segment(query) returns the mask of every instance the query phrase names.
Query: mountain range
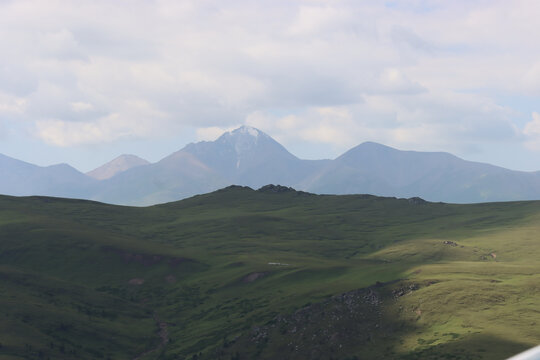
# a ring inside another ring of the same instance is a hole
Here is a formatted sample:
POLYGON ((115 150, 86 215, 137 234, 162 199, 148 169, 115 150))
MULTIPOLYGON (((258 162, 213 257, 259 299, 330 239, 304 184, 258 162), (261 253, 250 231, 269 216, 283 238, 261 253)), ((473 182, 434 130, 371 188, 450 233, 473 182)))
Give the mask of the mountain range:
POLYGON ((420 197, 430 201, 465 203, 540 199, 540 172, 515 171, 483 163, 466 161, 448 153, 432 152, 401 151, 387 146, 371 142, 362 143, 333 160, 303 160, 295 156, 264 132, 248 126, 243 126, 233 131, 226 132, 216 140, 193 143, 155 163, 151 163, 133 155, 123 155, 94 170, 84 174, 66 164, 41 167, 11 158, 0 154, 0 194, 17 196, 38 195, 88 199, 122 205, 149 205, 173 201, 218 189, 233 184, 257 188, 271 183, 294 187, 299 190, 323 194, 343 194, 366 193, 383 196, 406 197, 420 197))

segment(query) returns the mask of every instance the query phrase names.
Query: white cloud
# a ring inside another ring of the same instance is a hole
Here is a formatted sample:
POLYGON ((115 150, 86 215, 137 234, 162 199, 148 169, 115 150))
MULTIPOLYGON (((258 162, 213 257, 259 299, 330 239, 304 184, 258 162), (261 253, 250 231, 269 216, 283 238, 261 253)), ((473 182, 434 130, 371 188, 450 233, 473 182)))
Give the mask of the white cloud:
POLYGON ((109 142, 127 137, 142 136, 147 136, 147 132, 152 130, 150 124, 141 124, 140 122, 133 124, 125 119, 121 118, 119 114, 111 114, 105 117, 89 123, 83 122, 71 122, 59 120, 41 120, 36 123, 36 134, 47 143, 56 146, 65 147, 82 144, 92 144, 104 142, 109 142))
POLYGON ((39 47, 39 53, 46 57, 68 59, 73 59, 86 60, 86 57, 84 53, 72 32, 66 29, 58 29, 60 30, 49 32, 41 32, 37 34, 37 43, 39 47))
POLYGON ((531 121, 527 123, 523 131, 524 135, 526 136, 526 140, 525 145, 529 148, 536 151, 540 151, 540 114, 536 112, 533 112, 531 121))
POLYGON ((24 113, 27 102, 23 97, 19 97, 4 93, 0 92, 0 118, 9 116, 18 115, 24 113))
POLYGON ((82 112, 89 111, 93 109, 94 109, 93 105, 89 103, 83 102, 72 102, 71 104, 71 108, 76 112, 82 112))
POLYGON ((426 91, 426 89, 420 85, 420 84, 409 79, 410 78, 397 68, 387 68, 382 71, 379 77, 379 91, 383 93, 396 94, 411 94, 420 93, 426 91))
POLYGON ((298 15, 289 28, 290 35, 308 35, 319 34, 330 29, 338 24, 351 21, 351 14, 344 9, 340 9, 330 6, 300 6, 298 9, 298 15))
MULTIPOLYGON (((181 0, 135 1, 129 3, 81 0, 77 2, 24 0, 0 2, 0 48, 4 49, 0 64, 0 117, 16 114, 46 142, 60 146, 107 142, 125 138, 165 136, 183 127, 195 127, 199 139, 213 139, 223 131, 243 122, 259 127, 286 143, 302 142, 328 144, 340 150, 364 140, 382 141, 391 145, 453 151, 495 141, 525 141, 516 129, 524 126, 512 122, 513 110, 489 98, 492 92, 538 95, 540 91, 539 59, 540 55, 540 25, 535 16, 540 10, 539 2, 522 0, 514 1, 396 2, 392 8, 382 2, 265 0, 258 2, 235 0, 227 2, 181 0)), ((527 125, 525 133, 534 127, 527 125)))
MULTIPOLYGON (((95 144, 129 138, 149 138, 158 136, 162 134, 161 124, 167 124, 166 114, 161 113, 153 108, 146 101, 126 101, 121 108, 122 112, 109 114, 92 121, 81 121, 77 122, 54 119, 38 120, 35 125, 34 134, 49 144, 62 147, 86 144, 95 144), (135 116, 137 121, 132 121, 135 116)), ((167 128, 171 129, 173 125, 169 125, 167 128)), ((84 104, 85 107, 90 104, 84 104)))
POLYGON ((239 126, 234 126, 226 128, 219 127, 213 126, 215 127, 206 127, 198 128, 196 132, 197 134, 197 140, 200 141, 213 141, 215 140, 226 132, 233 130, 239 126))
POLYGON ((540 95, 540 62, 536 62, 529 67, 526 72, 522 77, 522 81, 525 89, 529 92, 536 95, 540 95))
POLYGON ((397 94, 391 97, 384 94, 366 96, 365 102, 352 106, 314 107, 306 109, 293 115, 277 116, 270 113, 254 112, 247 117, 246 123, 274 135, 288 147, 292 147, 299 141, 316 144, 330 144, 337 155, 364 141, 376 141, 399 148, 432 151, 470 152, 477 151, 479 143, 510 143, 520 139, 520 131, 509 119, 509 110, 496 105, 490 99, 469 94, 438 94, 424 93, 413 97, 397 94))

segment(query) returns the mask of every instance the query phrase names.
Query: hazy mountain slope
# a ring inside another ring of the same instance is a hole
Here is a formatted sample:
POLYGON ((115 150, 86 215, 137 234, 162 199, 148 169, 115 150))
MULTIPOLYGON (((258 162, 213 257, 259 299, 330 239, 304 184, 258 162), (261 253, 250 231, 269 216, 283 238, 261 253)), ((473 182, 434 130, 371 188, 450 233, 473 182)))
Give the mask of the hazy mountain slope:
POLYGON ((78 198, 89 198, 94 190, 96 185, 96 181, 66 164, 61 164, 45 167, 41 167, 11 158, 4 155, 0 154, 0 167, 1 171, 0 182, 0 193, 8 195, 15 195, 19 196, 30 195, 41 195, 78 198))
POLYGON ((348 193, 370 193, 378 195, 405 197, 418 196, 435 201, 460 202, 474 202, 508 200, 540 199, 540 177, 538 173, 532 173, 513 171, 487 164, 466 161, 447 153, 430 152, 401 151, 382 145, 368 142, 355 147, 336 159, 320 173, 304 181, 303 186, 312 192, 343 194, 348 193))
POLYGON ((487 164, 467 161, 447 153, 435 152, 400 151, 383 145, 368 142, 353 148, 334 160, 302 160, 293 155, 268 135, 252 127, 244 126, 233 131, 227 132, 216 140, 189 144, 181 150, 154 164, 146 164, 142 159, 123 156, 91 172, 91 175, 102 178, 112 176, 104 180, 96 181, 65 165, 60 165, 44 168, 21 162, 4 156, 0 158, 0 170, 6 175, 0 181, 0 193, 16 195, 27 195, 34 194, 86 198, 117 204, 147 205, 173 201, 214 190, 224 186, 235 184, 257 188, 269 183, 285 185, 316 193, 339 194, 367 193, 384 196, 407 197, 418 196, 429 200, 464 203, 540 199, 540 172, 525 172, 513 171, 487 164))
POLYGON ((269 183, 275 183, 289 185, 294 185, 310 174, 322 168, 327 161, 315 161, 301 160, 287 151, 284 147, 262 131, 248 126, 243 126, 233 131, 225 133, 215 141, 190 144, 183 150, 190 153, 202 162, 220 174, 232 184, 239 184, 257 188, 269 183))
POLYGON ((355 359, 477 359, 502 360, 539 342, 540 270, 538 236, 540 229, 540 202, 515 202, 457 205, 370 196, 319 196, 276 187, 258 191, 243 187, 231 187, 207 194, 149 208, 121 207, 86 201, 36 197, 28 198, 0 197, 0 284, 5 293, 0 299, 0 358, 130 359, 161 344, 165 345, 143 359, 355 359))
POLYGON ((184 151, 179 151, 153 164, 139 166, 125 171, 107 180, 103 180, 100 184, 100 190, 94 195, 92 199, 111 203, 131 205, 148 205, 172 201, 215 190, 229 184, 226 180, 191 154, 184 151))
POLYGON ((91 171, 86 173, 86 175, 98 180, 103 180, 108 179, 122 172, 138 166, 146 165, 150 164, 148 161, 134 155, 124 154, 101 166, 91 171))
POLYGON ((242 127, 234 131, 225 133, 215 141, 192 144, 154 164, 140 166, 127 170, 101 182, 99 190, 91 199, 117 204, 138 205, 148 205, 177 200, 198 194, 209 192, 228 185, 235 184, 257 187, 270 183, 294 185, 310 174, 320 171, 328 161, 314 161, 300 160, 288 152, 284 147, 262 132, 250 127, 242 127))

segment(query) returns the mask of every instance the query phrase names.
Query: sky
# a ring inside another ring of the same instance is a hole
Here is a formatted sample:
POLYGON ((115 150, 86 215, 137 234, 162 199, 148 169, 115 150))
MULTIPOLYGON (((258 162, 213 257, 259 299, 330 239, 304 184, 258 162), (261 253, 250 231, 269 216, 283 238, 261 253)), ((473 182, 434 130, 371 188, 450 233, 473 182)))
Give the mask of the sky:
POLYGON ((64 162, 86 172, 126 152, 155 162, 191 142, 216 139, 222 132, 247 124, 266 132, 298 157, 306 159, 333 158, 364 141, 374 141, 404 150, 450 152, 463 158, 526 171, 540 170, 540 1, 456 0, 347 1, 331 0, 193 0, 76 0, 0 0, 0 153, 43 166, 64 162))

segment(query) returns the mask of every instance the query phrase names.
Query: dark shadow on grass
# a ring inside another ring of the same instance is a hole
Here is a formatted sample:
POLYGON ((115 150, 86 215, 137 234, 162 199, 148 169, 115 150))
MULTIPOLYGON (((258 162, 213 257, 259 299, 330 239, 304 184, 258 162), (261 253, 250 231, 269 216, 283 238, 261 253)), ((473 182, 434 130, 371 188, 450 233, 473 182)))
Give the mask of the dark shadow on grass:
POLYGON ((416 348, 407 352, 400 351, 400 340, 412 334, 422 332, 422 326, 415 322, 398 317, 394 305, 399 297, 428 285, 402 281, 376 285, 338 295, 318 303, 310 304, 290 314, 279 315, 269 322, 253 328, 235 339, 227 340, 214 352, 206 354, 203 358, 230 360, 264 359, 315 360, 332 359, 349 360, 372 359, 421 360, 449 359, 458 360, 505 359, 529 348, 524 344, 510 341, 485 334, 457 335, 444 338, 446 342, 432 345, 420 340, 416 348))

